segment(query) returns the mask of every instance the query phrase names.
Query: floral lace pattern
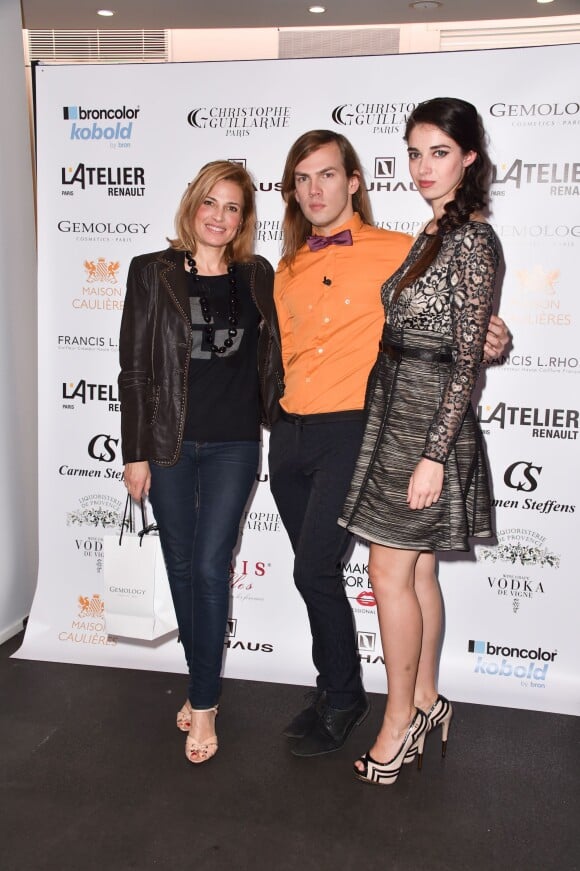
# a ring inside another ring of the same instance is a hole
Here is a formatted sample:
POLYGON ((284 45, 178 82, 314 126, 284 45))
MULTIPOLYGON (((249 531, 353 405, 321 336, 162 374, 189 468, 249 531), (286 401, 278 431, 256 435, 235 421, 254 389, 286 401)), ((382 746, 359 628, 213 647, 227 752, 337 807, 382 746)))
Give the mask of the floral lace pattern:
POLYGON ((395 329, 424 331, 438 335, 453 346, 453 359, 440 404, 427 433, 423 456, 444 463, 458 434, 477 379, 489 318, 491 313, 500 253, 498 239, 490 225, 480 221, 471 221, 445 235, 440 250, 431 266, 412 284, 403 290, 396 302, 392 303, 392 297, 400 279, 418 259, 430 238, 424 233, 419 236, 402 266, 382 286, 381 295, 387 321, 395 329))

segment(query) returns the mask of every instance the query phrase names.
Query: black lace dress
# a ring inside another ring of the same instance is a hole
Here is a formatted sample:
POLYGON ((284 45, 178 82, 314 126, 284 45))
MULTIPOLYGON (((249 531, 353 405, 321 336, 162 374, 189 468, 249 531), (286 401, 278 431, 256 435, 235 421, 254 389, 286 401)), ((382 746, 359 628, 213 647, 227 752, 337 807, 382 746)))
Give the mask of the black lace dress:
POLYGON ((444 236, 439 254, 424 274, 402 292, 394 304, 391 298, 400 279, 420 256, 429 237, 421 233, 400 269, 384 283, 381 292, 386 318, 379 355, 369 379, 366 405, 368 419, 351 486, 339 523, 366 540, 393 547, 421 550, 469 550, 469 536, 486 537, 492 536, 489 480, 479 427, 471 403, 471 395, 476 382, 493 301, 499 257, 499 243, 493 229, 485 222, 471 221, 444 236), (410 510, 406 501, 409 478, 421 456, 445 464, 443 491, 437 503, 423 510, 410 510))

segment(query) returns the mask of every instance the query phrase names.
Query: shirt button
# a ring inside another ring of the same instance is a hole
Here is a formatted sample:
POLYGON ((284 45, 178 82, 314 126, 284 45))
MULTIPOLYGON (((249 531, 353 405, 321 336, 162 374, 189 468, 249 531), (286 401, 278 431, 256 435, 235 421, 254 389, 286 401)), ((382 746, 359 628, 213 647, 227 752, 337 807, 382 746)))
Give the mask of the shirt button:
POLYGON ((310 377, 306 377, 305 379, 306 383, 310 383, 311 382, 311 378, 310 377))
POLYGON ((350 304, 350 299, 348 298, 345 299, 345 304, 348 305, 350 304))
POLYGON ((313 309, 313 305, 311 304, 308 305, 308 310, 312 310, 313 309))
POLYGON ((323 348, 319 348, 318 349, 317 348, 318 354, 322 354, 324 351, 324 349, 323 348))
POLYGON ((329 323, 330 321, 330 317, 325 317, 323 320, 324 323, 329 323))

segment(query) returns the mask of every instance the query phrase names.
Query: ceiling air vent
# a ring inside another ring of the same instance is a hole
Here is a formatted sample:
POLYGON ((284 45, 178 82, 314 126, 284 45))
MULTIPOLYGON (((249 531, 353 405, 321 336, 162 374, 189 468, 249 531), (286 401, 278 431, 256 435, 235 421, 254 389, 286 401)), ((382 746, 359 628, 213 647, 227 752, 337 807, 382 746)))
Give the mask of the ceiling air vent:
POLYGON ((279 58, 302 58, 399 54, 399 36, 400 32, 398 28, 386 28, 366 29, 319 30, 284 30, 279 32, 279 58))
POLYGON ((168 61, 168 30, 61 30, 28 30, 26 44, 28 52, 27 62, 42 61, 98 63, 168 61))

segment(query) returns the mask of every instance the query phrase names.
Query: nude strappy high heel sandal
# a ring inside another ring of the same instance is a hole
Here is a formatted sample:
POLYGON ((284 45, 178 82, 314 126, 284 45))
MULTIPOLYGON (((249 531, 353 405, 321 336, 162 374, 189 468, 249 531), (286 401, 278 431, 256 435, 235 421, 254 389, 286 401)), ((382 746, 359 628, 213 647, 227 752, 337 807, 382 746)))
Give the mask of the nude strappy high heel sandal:
MULTIPOLYGON (((194 764, 199 764, 208 761, 217 753, 218 747, 218 741, 216 733, 201 743, 197 741, 190 735, 186 736, 185 753, 188 760, 194 764)), ((208 709, 191 709, 191 714, 198 713, 213 712, 216 718, 218 713, 218 704, 208 709)))

